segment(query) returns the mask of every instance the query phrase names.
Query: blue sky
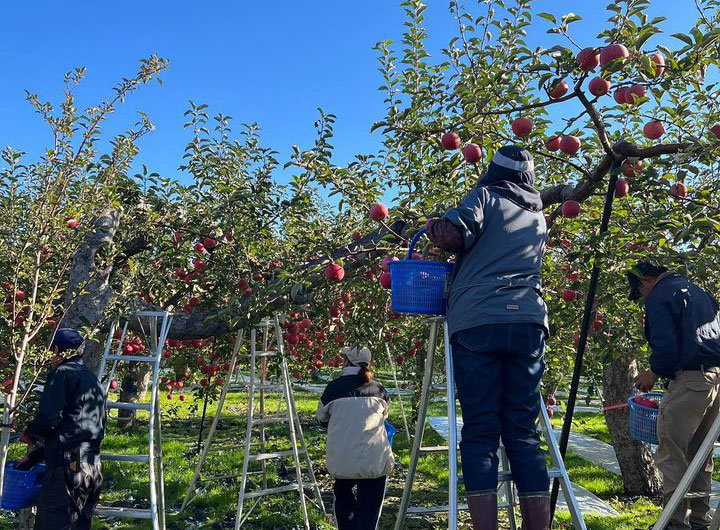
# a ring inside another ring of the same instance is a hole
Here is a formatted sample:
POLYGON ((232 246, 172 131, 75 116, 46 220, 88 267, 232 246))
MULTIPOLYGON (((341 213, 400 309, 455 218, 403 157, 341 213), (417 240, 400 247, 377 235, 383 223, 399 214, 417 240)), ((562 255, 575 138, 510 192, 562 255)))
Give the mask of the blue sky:
MULTIPOLYGON (((170 68, 162 75, 164 84, 142 87, 105 126, 108 133, 120 132, 135 122, 137 110, 147 111, 157 129, 142 141, 138 162, 166 176, 178 176, 177 168, 190 133, 181 127, 188 100, 210 104, 210 111, 232 115, 235 122, 259 122, 264 143, 280 152, 280 160, 286 160, 293 144, 305 147, 311 145, 318 105, 338 116, 335 144, 338 164, 350 160, 355 153, 374 151, 380 142, 380 134, 368 132, 373 121, 383 116, 382 94, 376 88, 381 84, 373 44, 382 39, 400 40, 404 18, 399 0, 365 0, 361 2, 330 0, 278 1, 274 2, 155 0, 141 2, 129 0, 119 3, 86 0, 65 2, 4 2, 0 10, 0 65, 4 74, 0 89, 0 146, 9 145, 36 155, 50 142, 49 131, 24 100, 24 89, 38 93, 41 99, 61 100, 63 74, 75 66, 87 66, 87 76, 76 96, 78 106, 91 105, 110 94, 111 87, 122 77, 134 73, 139 58, 155 53, 170 59, 170 68)), ((573 33, 583 45, 596 45, 595 36, 605 25, 607 0, 568 3, 585 19, 574 24, 573 33)), ((446 1, 429 0, 426 25, 430 33, 429 48, 436 56, 454 34, 455 26, 446 1)), ((650 13, 669 17, 663 26, 667 34, 687 30, 696 17, 693 0, 679 0, 671 2, 654 2, 650 13)), ((537 18, 531 33, 531 43, 548 45, 562 40, 545 34, 548 22, 537 18)), ((537 0, 534 9, 561 15, 557 2, 537 0)), ((648 42, 646 49, 659 40, 676 48, 675 40, 665 35, 648 42)))

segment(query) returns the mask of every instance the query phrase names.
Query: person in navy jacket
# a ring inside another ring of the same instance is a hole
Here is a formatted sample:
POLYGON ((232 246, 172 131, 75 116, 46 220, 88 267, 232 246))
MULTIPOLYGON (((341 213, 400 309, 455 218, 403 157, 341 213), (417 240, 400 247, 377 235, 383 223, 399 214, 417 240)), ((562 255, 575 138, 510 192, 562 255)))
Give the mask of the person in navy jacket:
MULTIPOLYGON (((674 492, 720 410, 720 306, 713 296, 689 280, 665 268, 645 261, 639 263, 627 273, 631 291, 629 298, 635 300, 644 299, 645 311, 645 334, 651 350, 649 362, 651 368, 639 374, 635 380, 637 388, 645 392, 650 392, 660 377, 668 380, 665 394, 660 404, 657 428, 659 443, 655 458, 663 477, 663 492, 666 503, 674 492)), ((709 496, 685 500, 673 516, 667 530, 697 530, 708 529, 710 522, 707 517, 710 508, 709 496)), ((691 493, 710 493, 713 465, 712 454, 690 487, 691 493)))

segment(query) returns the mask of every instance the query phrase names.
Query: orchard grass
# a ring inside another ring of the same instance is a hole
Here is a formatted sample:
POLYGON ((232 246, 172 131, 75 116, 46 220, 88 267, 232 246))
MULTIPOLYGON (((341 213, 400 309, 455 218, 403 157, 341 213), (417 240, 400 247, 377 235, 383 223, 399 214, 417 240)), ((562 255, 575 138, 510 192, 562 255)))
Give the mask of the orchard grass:
MULTIPOLYGON (((233 527, 238 485, 237 478, 211 480, 201 485, 198 493, 184 513, 178 513, 187 485, 192 478, 197 460, 195 449, 198 440, 201 403, 195 402, 189 392, 187 402, 162 396, 166 504, 168 513, 167 526, 169 530, 222 529, 233 527)), ((630 530, 651 525, 660 509, 648 499, 629 499, 624 497, 621 478, 570 453, 566 460, 572 480, 593 492, 623 515, 617 518, 586 516, 588 528, 594 530, 630 530)), ((104 502, 143 506, 148 504, 147 466, 142 464, 123 464, 108 461, 104 466, 104 502)), ((319 394, 297 390, 296 400, 310 453, 327 509, 332 505, 332 480, 324 466, 324 431, 313 420, 319 394)), ((245 527, 261 530, 302 528, 298 496, 284 494, 268 498, 254 509, 245 527)), ((447 455, 440 453, 423 457, 419 463, 412 500, 413 504, 447 504, 447 455)), ((393 528, 409 458, 410 447, 403 430, 399 407, 396 402, 391 408, 391 422, 398 428, 394 448, 400 469, 393 474, 389 483, 380 528, 386 530, 393 528)), ((245 429, 246 394, 232 393, 228 397, 216 437, 218 444, 242 443, 245 429)), ((103 452, 142 453, 147 452, 147 426, 141 415, 139 424, 128 430, 118 431, 115 421, 109 421, 103 452)), ((242 448, 211 453, 205 468, 204 476, 230 475, 238 473, 242 465, 242 448)), ((95 518, 93 529, 111 530, 150 529, 149 521, 103 520, 95 518)), ((443 528, 448 520, 443 514, 424 518, 410 517, 405 527, 414 530, 443 528)), ((602 416, 578 415, 576 430, 590 434, 601 431, 602 416)), ((331 525, 324 521, 321 512, 308 503, 312 527, 319 530, 332 529, 331 525)), ((440 445, 445 442, 437 433, 427 428, 424 440, 425 445, 440 445)), ((569 514, 560 512, 554 529, 571 529, 569 514)), ((428 414, 441 415, 445 413, 445 401, 432 401, 428 414)), ((0 530, 16 528, 16 519, 0 517, 0 530)), ((282 426, 266 429, 270 441, 282 434, 282 426)), ((205 433, 217 404, 210 403, 205 433)), ((24 447, 13 443, 11 456, 18 456, 24 447)), ((265 401, 271 413, 277 408, 277 399, 265 401)), ((461 513, 462 528, 470 528, 467 513, 461 513)), ((278 477, 274 471, 268 474, 271 485, 278 477)), ((410 416, 410 400, 405 398, 406 413, 410 416)), ((500 528, 508 529, 507 522, 502 519, 500 528)), ((290 447, 278 442, 278 449, 290 447)))

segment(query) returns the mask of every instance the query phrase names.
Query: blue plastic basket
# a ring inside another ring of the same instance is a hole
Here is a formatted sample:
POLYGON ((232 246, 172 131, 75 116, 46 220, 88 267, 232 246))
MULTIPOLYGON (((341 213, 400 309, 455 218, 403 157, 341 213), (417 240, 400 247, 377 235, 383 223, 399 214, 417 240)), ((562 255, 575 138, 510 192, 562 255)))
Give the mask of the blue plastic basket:
POLYGON ((657 420, 659 412, 659 408, 648 407, 634 402, 635 398, 641 396, 656 400, 659 404, 664 395, 660 393, 645 393, 638 396, 633 396, 628 399, 628 405, 630 413, 629 428, 630 435, 637 440, 655 445, 659 443, 657 435, 657 420))
POLYGON ((396 432, 396 428, 393 425, 386 421, 384 424, 387 433, 388 439, 390 445, 391 447, 393 443, 393 439, 396 432))
POLYGON ((16 461, 7 461, 5 468, 5 481, 3 489, 2 502, 0 506, 5 509, 18 510, 32 506, 36 504, 42 487, 43 479, 46 468, 44 464, 38 464, 29 470, 25 471, 13 469, 16 461))
POLYGON ((442 315, 446 314, 447 292, 454 264, 440 261, 420 260, 413 260, 412 256, 416 242, 425 232, 424 227, 413 238, 408 251, 407 259, 389 262, 391 277, 391 299, 393 311, 400 313, 442 315))

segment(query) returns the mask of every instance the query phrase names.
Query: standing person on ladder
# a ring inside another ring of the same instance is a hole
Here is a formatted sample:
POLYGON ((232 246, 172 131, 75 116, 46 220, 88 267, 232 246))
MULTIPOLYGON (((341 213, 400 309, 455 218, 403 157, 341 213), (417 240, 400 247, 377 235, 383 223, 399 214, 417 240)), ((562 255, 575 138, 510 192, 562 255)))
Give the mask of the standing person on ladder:
MULTIPOLYGON (((706 437, 720 409, 720 307, 714 297, 687 279, 655 264, 643 260, 627 273, 631 290, 629 299, 634 301, 643 298, 645 307, 645 334, 651 349, 650 369, 642 372, 635 379, 636 388, 649 393, 659 378, 667 378, 666 392, 660 405, 657 427, 659 444, 655 457, 657 465, 662 474, 664 502, 667 503, 680 482, 695 454, 706 437)), ((696 497, 683 502, 672 516, 666 530, 706 530, 710 524, 708 518, 713 464, 712 453, 690 487, 691 493, 707 493, 708 497, 696 497)))
POLYGON ((546 307, 541 294, 540 268, 547 236, 540 194, 534 187, 534 162, 531 154, 520 146, 504 146, 496 152, 486 173, 458 207, 449 210, 441 219, 429 221, 427 233, 430 239, 443 249, 458 254, 449 296, 447 316, 457 389, 464 422, 460 447, 464 483, 474 530, 497 530, 498 447, 502 438, 518 492, 524 530, 548 530, 550 522, 549 478, 536 424, 541 404, 540 383, 544 370, 544 349, 548 328, 546 307))
POLYGON ((385 490, 387 476, 393 468, 394 459, 384 424, 389 408, 389 397, 383 386, 373 378, 368 368, 371 361, 371 354, 368 348, 345 347, 343 351, 345 362, 341 376, 331 381, 325 389, 318 404, 317 417, 328 430, 326 446, 327 469, 330 474, 335 477, 334 494, 334 511, 338 530, 376 530, 379 521, 385 490))
POLYGON ((90 530, 94 509, 98 502, 102 478, 100 458, 100 446, 104 436, 106 418, 104 393, 96 377, 83 363, 83 354, 76 351, 83 342, 83 338, 76 330, 69 328, 60 328, 56 332, 50 347, 53 353, 52 368, 48 375, 36 416, 24 430, 21 439, 28 442, 44 440, 44 455, 47 469, 38 502, 38 510, 34 530, 90 530))

